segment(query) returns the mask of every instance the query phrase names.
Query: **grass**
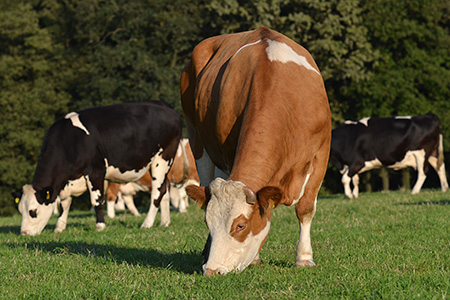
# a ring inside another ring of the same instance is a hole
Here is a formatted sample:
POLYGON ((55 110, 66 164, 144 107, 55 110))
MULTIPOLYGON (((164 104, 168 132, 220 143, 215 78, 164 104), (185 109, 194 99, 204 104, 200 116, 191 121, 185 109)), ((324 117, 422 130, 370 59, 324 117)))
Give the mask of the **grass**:
POLYGON ((407 192, 398 192, 363 194, 357 200, 348 200, 341 195, 320 198, 312 229, 312 239, 316 268, 292 268, 299 231, 294 208, 280 207, 274 211, 269 238, 261 252, 263 265, 246 269, 242 273, 206 278, 201 275, 202 258, 201 253, 207 235, 203 212, 191 206, 187 214, 171 213, 172 225, 167 228, 157 227, 146 230, 138 229, 145 216, 137 218, 127 213, 120 214, 113 220, 108 220, 105 231, 96 233, 94 213, 83 211, 70 212, 67 231, 59 235, 53 232, 56 217, 52 217, 50 223, 39 237, 19 236, 21 216, 0 218, 0 299, 7 299, 386 299, 450 299, 450 194, 424 189, 421 194, 412 196, 407 192))

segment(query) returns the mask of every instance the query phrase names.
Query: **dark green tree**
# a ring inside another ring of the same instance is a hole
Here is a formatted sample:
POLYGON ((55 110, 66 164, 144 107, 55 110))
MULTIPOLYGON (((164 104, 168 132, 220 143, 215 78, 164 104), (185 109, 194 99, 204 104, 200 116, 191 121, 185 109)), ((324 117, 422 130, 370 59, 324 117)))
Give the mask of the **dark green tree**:
POLYGON ((344 113, 347 108, 345 100, 348 92, 346 88, 350 82, 360 82, 366 80, 370 77, 370 67, 377 57, 377 53, 373 50, 367 38, 368 31, 362 22, 362 10, 358 1, 348 0, 318 1, 302 0, 298 1, 288 0, 245 1, 239 0, 213 0, 207 6, 211 15, 211 27, 222 33, 228 33, 255 29, 262 25, 278 31, 284 34, 300 44, 310 51, 321 71, 326 86, 334 121, 338 123, 344 121, 344 113))
POLYGON ((14 189, 20 188, 22 184, 30 182, 34 173, 34 169, 45 130, 55 119, 55 115, 65 111, 71 97, 61 87, 61 76, 64 72, 64 64, 61 59, 61 52, 64 46, 54 41, 49 28, 39 26, 41 13, 34 10, 31 4, 19 1, 2 1, 0 12, 0 112, 1 119, 0 126, 0 215, 9 214, 14 206, 9 203, 13 200, 8 194, 14 189))

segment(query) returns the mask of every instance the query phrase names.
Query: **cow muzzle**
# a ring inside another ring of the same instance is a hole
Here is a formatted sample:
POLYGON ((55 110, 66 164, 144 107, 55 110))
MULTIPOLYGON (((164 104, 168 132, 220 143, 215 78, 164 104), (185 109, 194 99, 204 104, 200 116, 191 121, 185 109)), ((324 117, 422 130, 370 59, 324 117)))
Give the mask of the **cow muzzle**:
POLYGON ((221 269, 214 270, 210 269, 206 269, 203 274, 204 276, 209 277, 213 276, 214 275, 225 275, 227 272, 221 269))

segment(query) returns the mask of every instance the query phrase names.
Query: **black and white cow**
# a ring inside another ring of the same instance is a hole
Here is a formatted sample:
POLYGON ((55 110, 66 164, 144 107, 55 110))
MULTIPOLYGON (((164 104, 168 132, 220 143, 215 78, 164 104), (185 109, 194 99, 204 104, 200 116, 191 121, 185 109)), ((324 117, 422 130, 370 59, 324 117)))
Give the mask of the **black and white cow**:
POLYGON ((140 179, 149 169, 152 175, 152 184, 151 203, 149 212, 141 227, 149 227, 153 225, 160 201, 165 192, 167 183, 166 176, 173 162, 181 136, 181 119, 179 114, 165 102, 155 101, 138 103, 129 103, 93 108, 68 114, 63 118, 55 122, 47 131, 36 168, 32 184, 24 187, 22 197, 19 203, 19 210, 22 215, 21 234, 37 235, 41 232, 49 220, 52 210, 51 204, 59 197, 64 200, 68 194, 74 195, 71 187, 86 184, 96 213, 96 227, 98 231, 105 228, 103 212, 104 196, 104 180, 116 182, 130 182, 140 179))
POLYGON ((426 173, 428 169, 428 163, 436 170, 439 176, 442 190, 446 191, 448 187, 446 176, 443 151, 443 146, 440 119, 435 115, 430 113, 425 115, 406 117, 380 118, 376 117, 362 119, 358 121, 347 121, 332 131, 332 137, 330 161, 343 175, 342 179, 345 195, 350 198, 358 198, 359 174, 369 170, 383 166, 397 170, 408 167, 412 167, 418 170, 418 179, 412 190, 413 195, 419 193, 426 178, 426 173), (353 192, 350 187, 351 180, 354 186, 353 192))

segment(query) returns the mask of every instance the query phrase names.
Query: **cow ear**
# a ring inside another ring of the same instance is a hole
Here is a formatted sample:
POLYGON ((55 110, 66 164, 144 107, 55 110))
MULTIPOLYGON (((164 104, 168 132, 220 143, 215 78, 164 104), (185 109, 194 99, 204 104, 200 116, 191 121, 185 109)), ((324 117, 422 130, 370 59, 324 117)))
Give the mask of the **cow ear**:
POLYGON ((40 197, 44 204, 45 203, 47 205, 53 202, 50 200, 52 199, 53 193, 53 188, 51 187, 46 187, 40 191, 40 197))
POLYGON ((209 187, 201 187, 194 185, 190 185, 186 187, 186 192, 190 198, 191 197, 202 209, 205 209, 211 197, 211 195, 209 187))
POLYGON ((14 191, 16 192, 11 192, 12 197, 13 197, 16 204, 18 204, 19 203, 22 196, 22 192, 20 191, 14 191))
POLYGON ((257 192, 257 197, 260 208, 261 215, 262 215, 278 206, 280 204, 282 197, 282 191, 277 187, 270 186, 266 186, 257 192))

